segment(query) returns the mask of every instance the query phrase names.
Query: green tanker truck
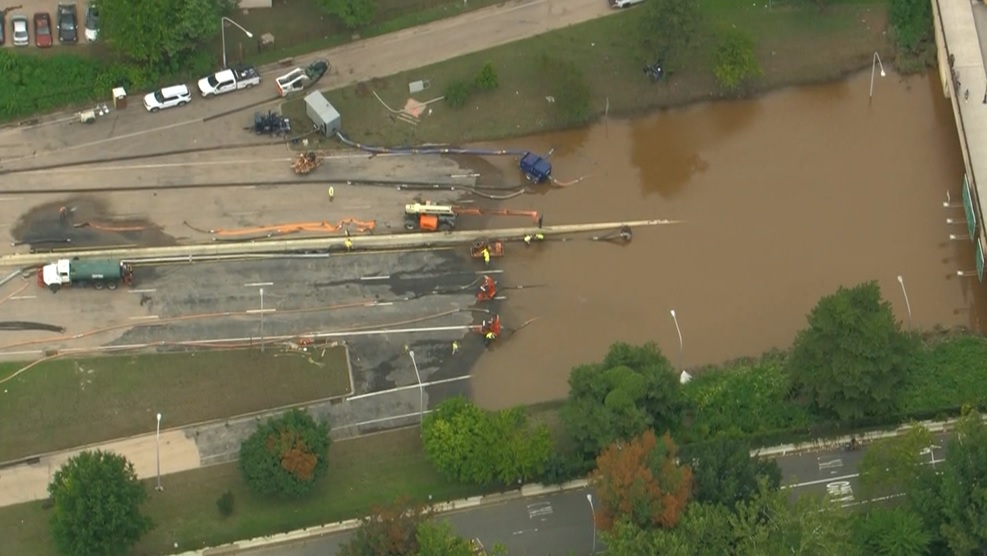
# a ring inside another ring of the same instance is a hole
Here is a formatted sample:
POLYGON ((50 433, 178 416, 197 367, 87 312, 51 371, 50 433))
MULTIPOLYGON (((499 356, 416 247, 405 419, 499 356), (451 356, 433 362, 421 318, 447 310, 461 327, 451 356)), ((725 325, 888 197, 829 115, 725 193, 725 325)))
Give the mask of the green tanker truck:
POLYGON ((76 259, 62 259, 44 266, 38 270, 38 284, 55 292, 63 287, 72 286, 91 286, 97 289, 107 288, 113 290, 121 284, 129 286, 133 284, 133 270, 132 265, 118 260, 81 260, 76 259))

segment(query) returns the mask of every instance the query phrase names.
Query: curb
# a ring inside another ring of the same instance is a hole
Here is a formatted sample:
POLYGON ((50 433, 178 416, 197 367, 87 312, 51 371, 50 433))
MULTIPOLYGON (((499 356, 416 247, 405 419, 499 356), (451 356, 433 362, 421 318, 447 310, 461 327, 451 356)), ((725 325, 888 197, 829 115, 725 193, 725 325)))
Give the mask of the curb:
MULTIPOLYGON (((821 439, 795 444, 780 445, 751 451, 751 457, 767 458, 841 448, 853 438, 862 444, 899 436, 918 426, 922 426, 934 434, 948 432, 960 419, 951 419, 944 421, 925 421, 904 425, 888 430, 879 430, 848 436, 821 439)), ((343 521, 241 541, 215 547, 173 554, 172 556, 220 556, 233 554, 248 550, 300 541, 355 529, 360 525, 360 518, 343 521)), ((435 504, 434 508, 437 513, 450 513, 521 498, 534 497, 589 487, 589 480, 581 479, 557 485, 531 484, 503 492, 435 504)))
MULTIPOLYGON (((300 541, 355 529, 360 525, 361 519, 351 519, 343 521, 241 541, 215 547, 179 553, 173 556, 225 556, 248 550, 300 541)), ((519 489, 436 504, 434 508, 437 513, 448 513, 470 509, 483 505, 499 503, 520 498, 532 497, 584 488, 590 484, 587 480, 576 480, 559 485, 544 485, 538 484, 524 485, 519 489)))

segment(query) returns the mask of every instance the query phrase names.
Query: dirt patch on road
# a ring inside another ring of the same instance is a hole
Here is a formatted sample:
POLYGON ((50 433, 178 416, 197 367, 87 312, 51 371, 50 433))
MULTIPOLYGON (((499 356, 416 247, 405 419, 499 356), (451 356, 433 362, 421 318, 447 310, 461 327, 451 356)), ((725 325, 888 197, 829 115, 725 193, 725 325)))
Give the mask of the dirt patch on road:
POLYGON ((113 215, 103 202, 89 197, 80 197, 40 205, 25 213, 12 228, 13 243, 30 245, 32 252, 55 251, 93 247, 124 247, 128 246, 155 247, 177 245, 176 239, 162 232, 161 227, 145 219, 113 215))

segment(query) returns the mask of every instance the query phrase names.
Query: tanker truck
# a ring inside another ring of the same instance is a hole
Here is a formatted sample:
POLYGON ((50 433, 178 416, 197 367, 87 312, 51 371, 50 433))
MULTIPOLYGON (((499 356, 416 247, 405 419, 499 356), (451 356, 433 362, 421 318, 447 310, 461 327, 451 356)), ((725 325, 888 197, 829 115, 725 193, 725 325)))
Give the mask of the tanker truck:
POLYGON ((82 260, 74 259, 62 259, 44 266, 38 270, 38 285, 50 289, 53 293, 66 286, 87 286, 91 285, 96 289, 106 288, 114 290, 121 284, 129 286, 133 284, 133 270, 132 265, 118 260, 82 260))

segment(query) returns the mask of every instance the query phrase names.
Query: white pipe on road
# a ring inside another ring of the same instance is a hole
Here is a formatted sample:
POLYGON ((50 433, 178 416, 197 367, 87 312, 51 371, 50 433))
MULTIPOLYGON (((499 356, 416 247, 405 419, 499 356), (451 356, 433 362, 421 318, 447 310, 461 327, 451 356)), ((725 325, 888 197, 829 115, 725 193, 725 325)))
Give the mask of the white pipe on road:
MULTIPOLYGON (((190 262, 204 258, 248 254, 267 254, 334 249, 344 249, 347 236, 324 238, 206 244, 145 248, 127 248, 51 253, 16 254, 0 256, 0 267, 11 267, 22 268, 49 263, 60 258, 92 258, 117 259, 129 262, 138 262, 143 258, 183 258, 190 262)), ((486 239, 520 239, 529 234, 560 235, 639 227, 682 223, 674 220, 645 220, 639 221, 551 226, 540 228, 517 228, 467 231, 350 236, 354 249, 395 249, 459 244, 486 239)))

